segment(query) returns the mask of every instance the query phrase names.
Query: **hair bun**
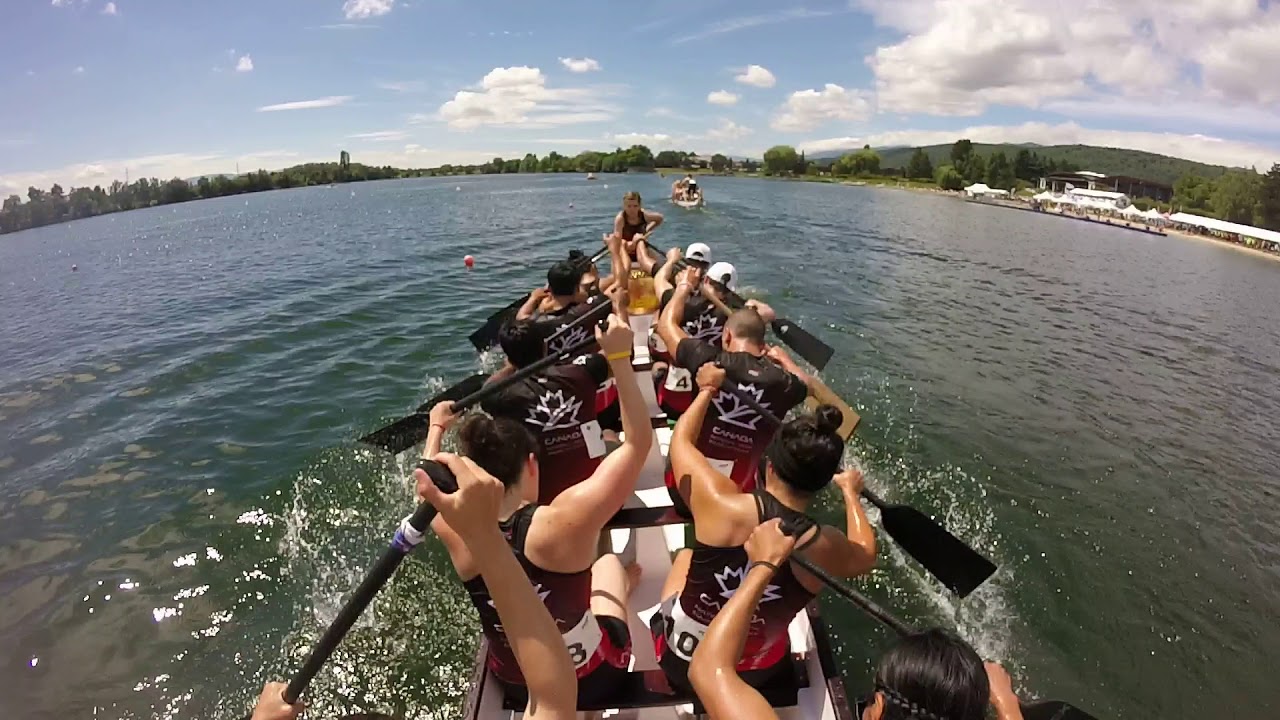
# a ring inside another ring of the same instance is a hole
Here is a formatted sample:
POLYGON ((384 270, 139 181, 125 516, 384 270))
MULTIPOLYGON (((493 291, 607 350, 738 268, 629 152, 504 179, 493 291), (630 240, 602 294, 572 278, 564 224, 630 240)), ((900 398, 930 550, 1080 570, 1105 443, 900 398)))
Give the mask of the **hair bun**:
POLYGON ((817 428, 822 432, 831 433, 835 433, 845 420, 842 412, 838 407, 828 404, 822 404, 817 407, 815 411, 815 419, 817 428))

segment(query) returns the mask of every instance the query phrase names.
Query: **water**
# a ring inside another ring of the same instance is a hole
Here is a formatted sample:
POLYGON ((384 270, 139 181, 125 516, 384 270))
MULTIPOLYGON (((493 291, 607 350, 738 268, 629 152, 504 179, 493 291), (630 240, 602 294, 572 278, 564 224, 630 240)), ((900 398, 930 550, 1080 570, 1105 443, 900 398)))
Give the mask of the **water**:
MULTIPOLYGON (((665 180, 609 176, 595 183, 567 176, 396 181, 243 196, 111 216, 0 237, 0 717, 209 718, 243 714, 266 678, 287 678, 411 505, 406 457, 390 458, 356 447, 352 439, 411 408, 431 391, 495 361, 476 357, 464 337, 493 310, 541 280, 542 268, 574 247, 592 251, 627 188, 661 198, 665 180)), ((1272 668, 1280 638, 1274 602, 1280 590, 1275 433, 1280 264, 1199 241, 1154 237, 925 195, 839 186, 708 178, 709 207, 700 213, 649 203, 667 215, 662 243, 704 242, 739 266, 742 283, 838 349, 823 378, 864 415, 850 454, 884 495, 935 513, 1000 564, 998 576, 965 601, 953 599, 882 536, 880 567, 861 587, 912 622, 954 626, 987 656, 1007 663, 1024 695, 1068 699, 1104 718, 1219 716, 1268 719, 1280 712, 1272 668)), ((456 717, 474 652, 475 622, 441 550, 430 543, 407 563, 312 688, 314 715, 373 708, 417 718, 456 717)), ((829 598, 825 602, 850 684, 863 689, 888 635, 856 611, 829 598)))

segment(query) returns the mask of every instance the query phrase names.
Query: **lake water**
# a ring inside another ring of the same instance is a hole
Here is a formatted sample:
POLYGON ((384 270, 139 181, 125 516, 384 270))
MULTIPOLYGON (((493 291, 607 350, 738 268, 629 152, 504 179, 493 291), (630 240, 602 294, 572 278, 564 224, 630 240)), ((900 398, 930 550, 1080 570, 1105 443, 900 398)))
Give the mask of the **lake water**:
MULTIPOLYGON (((860 586, 911 621, 955 627, 987 656, 1006 663, 1025 695, 1067 699, 1103 718, 1190 717, 1275 718, 1280 712, 1274 664, 1280 653, 1280 540, 1275 417, 1280 414, 1280 263, 1193 240, 1157 237, 920 194, 828 185, 706 178, 709 208, 688 213, 659 200, 668 186, 656 176, 517 176, 410 180, 273 192, 152 209, 0 236, 0 718, 214 718, 245 713, 265 679, 288 677, 409 508, 408 457, 390 458, 355 446, 353 439, 412 408, 431 391, 498 360, 476 357, 465 336, 491 312, 543 280, 546 265, 572 248, 594 250, 626 190, 639 189, 666 218, 663 246, 701 240, 738 265, 743 284, 837 348, 824 380, 863 414, 850 454, 881 493, 937 514, 1002 567, 987 585, 962 602, 952 598, 882 536, 880 568, 860 586)), ((477 625, 442 550, 430 542, 405 565, 312 687, 314 717, 355 709, 401 712, 412 718, 455 717, 467 684, 477 625)), ((888 635, 856 609, 825 599, 850 685, 863 690, 888 635)), ((821 511, 838 518, 838 500, 821 511)))

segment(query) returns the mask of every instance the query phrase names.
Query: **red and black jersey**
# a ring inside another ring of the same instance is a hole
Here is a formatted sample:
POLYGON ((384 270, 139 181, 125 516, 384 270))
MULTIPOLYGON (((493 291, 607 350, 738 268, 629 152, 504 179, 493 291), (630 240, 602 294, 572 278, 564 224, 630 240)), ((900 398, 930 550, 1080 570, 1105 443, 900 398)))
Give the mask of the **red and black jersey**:
MULTIPOLYGON (((724 391, 716 393, 695 445, 713 466, 732 479, 744 491, 751 491, 755 486, 757 468, 765 449, 778 429, 734 394, 724 391)), ((809 390, 800 378, 783 369, 766 357, 749 353, 720 350, 705 342, 685 338, 677 347, 673 367, 689 372, 692 386, 698 370, 705 363, 716 362, 726 370, 726 378, 753 395, 762 406, 780 418, 805 399, 809 390)), ((674 480, 668 470, 668 487, 674 487, 674 480)))
POLYGON ((492 415, 509 418, 523 424, 533 433, 539 444, 539 503, 548 503, 567 488, 584 480, 593 473, 607 452, 597 418, 596 397, 598 388, 609 376, 608 364, 604 356, 594 353, 580 357, 580 362, 552 366, 542 373, 519 381, 483 401, 480 407, 492 415))

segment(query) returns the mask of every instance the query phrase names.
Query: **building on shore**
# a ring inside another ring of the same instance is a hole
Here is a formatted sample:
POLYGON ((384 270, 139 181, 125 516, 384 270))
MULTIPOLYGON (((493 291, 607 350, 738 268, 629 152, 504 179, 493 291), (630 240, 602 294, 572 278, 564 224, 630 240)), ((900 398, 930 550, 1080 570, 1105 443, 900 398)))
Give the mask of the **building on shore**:
POLYGON ((1111 176, 1089 171, 1054 173, 1042 178, 1039 185, 1040 190, 1060 194, 1073 189, 1086 189, 1092 191, 1102 191, 1121 194, 1131 198, 1144 198, 1167 203, 1172 201, 1173 187, 1159 182, 1128 176, 1111 176))

